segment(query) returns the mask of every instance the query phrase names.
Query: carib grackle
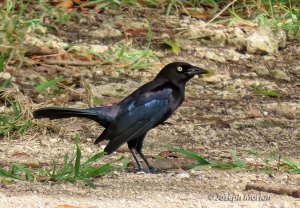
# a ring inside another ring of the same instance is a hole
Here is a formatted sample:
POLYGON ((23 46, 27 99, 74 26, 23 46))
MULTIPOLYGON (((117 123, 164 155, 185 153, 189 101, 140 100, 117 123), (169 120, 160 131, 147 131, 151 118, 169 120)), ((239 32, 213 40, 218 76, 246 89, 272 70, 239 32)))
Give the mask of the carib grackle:
POLYGON ((163 68, 153 80, 143 85, 120 102, 112 106, 108 106, 85 109, 51 107, 35 110, 33 113, 34 118, 40 119, 42 118, 57 119, 73 117, 80 117, 92 119, 105 128, 101 135, 95 140, 95 145, 105 140, 109 141, 104 150, 108 154, 112 153, 125 143, 127 143, 137 165, 137 172, 144 172, 142 166, 137 157, 137 152, 145 162, 149 169, 149 173, 154 173, 157 171, 150 165, 142 151, 143 143, 145 137, 148 131, 161 124, 171 116, 174 112, 183 102, 185 95, 185 87, 187 82, 194 76, 209 73, 205 70, 191 65, 187 63, 179 62, 175 62, 167 65, 163 68))

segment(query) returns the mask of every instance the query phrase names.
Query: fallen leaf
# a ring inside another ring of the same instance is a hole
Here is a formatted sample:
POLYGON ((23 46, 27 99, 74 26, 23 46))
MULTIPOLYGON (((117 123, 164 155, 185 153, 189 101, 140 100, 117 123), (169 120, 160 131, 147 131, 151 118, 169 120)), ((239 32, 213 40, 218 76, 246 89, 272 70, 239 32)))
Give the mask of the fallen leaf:
POLYGON ((49 4, 54 5, 58 5, 60 2, 60 0, 51 0, 49 3, 49 4))
POLYGON ((134 37, 139 36, 146 36, 147 34, 147 30, 142 28, 126 28, 125 31, 128 36, 136 36, 134 37))
POLYGON ((198 11, 190 9, 185 9, 187 10, 183 10, 182 13, 189 15, 195 18, 202 19, 206 20, 207 19, 210 17, 208 12, 206 11, 198 11))
POLYGON ((170 157, 174 158, 178 158, 177 155, 176 155, 173 153, 169 151, 163 151, 159 153, 159 156, 163 158, 170 158, 170 157))
POLYGON ((42 47, 32 47, 34 48, 29 48, 29 50, 24 54, 29 57, 33 56, 48 55, 56 54, 58 53, 58 49, 54 48, 50 49, 52 48, 42 47))
POLYGON ((72 8, 73 6, 73 1, 71 0, 65 0, 65 1, 57 5, 56 7, 62 9, 62 10, 66 10, 72 8))

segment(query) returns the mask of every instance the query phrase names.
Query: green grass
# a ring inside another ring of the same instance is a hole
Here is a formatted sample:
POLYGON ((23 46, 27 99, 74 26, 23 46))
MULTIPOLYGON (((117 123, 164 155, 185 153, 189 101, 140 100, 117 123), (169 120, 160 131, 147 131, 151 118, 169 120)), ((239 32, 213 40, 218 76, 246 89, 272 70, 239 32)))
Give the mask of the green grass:
POLYGON ((29 4, 22 0, 21 1, 11 0, 5 0, 2 7, 0 11, 0 44, 2 49, 0 52, 1 59, 0 64, 0 71, 5 71, 5 65, 12 63, 18 67, 22 65, 24 57, 25 49, 21 46, 24 41, 25 35, 30 34, 34 31, 34 27, 38 24, 38 19, 32 19, 24 20, 25 12, 26 8, 29 4))
POLYGON ((10 107, 11 110, 7 112, 1 113, 0 114, 0 137, 7 136, 15 132, 19 134, 23 134, 24 133, 32 126, 32 122, 27 120, 23 118, 22 114, 22 110, 20 105, 18 102, 7 99, 6 101, 10 107))
POLYGON ((254 91, 256 94, 268 97, 273 97, 277 98, 281 96, 280 95, 278 92, 268 90, 266 86, 261 84, 257 85, 258 84, 254 84, 250 85, 250 86, 254 91))
POLYGON ((246 163, 246 162, 242 160, 237 156, 235 151, 233 150, 229 150, 229 151, 231 154, 232 162, 211 162, 207 160, 201 156, 195 153, 179 148, 170 147, 169 150, 171 151, 180 153, 187 157, 196 161, 196 163, 190 167, 191 169, 196 170, 208 168, 219 169, 225 169, 223 170, 229 169, 233 170, 244 169, 248 169, 249 167, 246 163))
MULTIPOLYGON (((124 156, 112 162, 99 165, 95 165, 95 163, 102 159, 105 155, 104 152, 100 152, 87 159, 86 161, 82 162, 82 155, 80 147, 78 141, 75 142, 75 152, 70 156, 67 152, 63 158, 63 165, 58 165, 59 161, 54 161, 51 169, 45 168, 39 168, 34 170, 26 168, 23 165, 15 164, 9 169, 0 168, 0 177, 7 179, 16 180, 42 181, 52 181, 57 183, 66 182, 74 183, 79 182, 84 182, 88 186, 92 188, 96 187, 92 180, 95 178, 102 177, 115 170, 123 171, 127 168, 128 162, 128 158, 124 156), (121 166, 116 164, 121 162, 121 166)), ((75 139, 76 140, 80 139, 77 136, 75 139)))
MULTIPOLYGON (((210 168, 209 169, 235 170, 245 170, 247 171, 252 170, 256 170, 256 167, 247 163, 236 155, 236 150, 227 150, 231 155, 231 162, 213 162, 209 161, 200 155, 180 148, 169 147, 169 150, 175 152, 179 153, 191 159, 195 160, 195 164, 191 165, 189 169, 197 170, 210 168)), ((300 174, 300 165, 298 165, 294 162, 286 158, 282 159, 278 154, 273 154, 269 157, 260 157, 257 151, 252 150, 248 153, 255 158, 258 162, 263 162, 264 166, 260 168, 260 171, 268 174, 275 171, 280 172, 287 172, 296 174, 300 174)))
POLYGON ((22 180, 24 179, 25 180, 33 181, 34 179, 34 177, 32 173, 28 169, 23 166, 18 164, 15 164, 8 170, 1 168, 0 169, 0 177, 9 179, 22 180))
POLYGON ((287 158, 281 158, 281 155, 280 155, 275 152, 274 152, 268 157, 261 157, 258 152, 258 151, 253 149, 249 151, 249 154, 255 158, 257 160, 264 164, 264 167, 260 170, 263 172, 267 173, 271 173, 275 171, 280 171, 298 174, 300 174, 300 165, 298 165, 294 162, 287 158))
POLYGON ((51 80, 46 81, 38 85, 35 89, 40 93, 45 93, 49 91, 50 89, 53 92, 57 92, 58 90, 59 89, 54 87, 59 83, 59 82, 63 80, 63 78, 64 77, 60 76, 56 78, 51 80))
POLYGON ((175 42, 167 40, 164 40, 163 43, 170 47, 173 53, 177 55, 181 52, 181 50, 178 44, 175 42))
MULTIPOLYGON (((1 7, 0 12, 0 44, 1 48, 0 53, 0 72, 5 72, 6 68, 10 68, 15 69, 13 71, 10 69, 10 73, 14 74, 16 69, 17 70, 23 65, 24 61, 24 57, 28 47, 25 43, 25 38, 28 36, 35 36, 44 35, 39 32, 46 29, 46 28, 42 26, 44 23, 46 18, 53 20, 54 24, 48 26, 54 27, 58 25, 66 23, 69 19, 70 15, 63 12, 49 5, 44 3, 37 0, 4 0, 1 7), (36 7, 40 8, 39 10, 33 9, 36 7)), ((5 83, 1 83, 0 88, 0 92, 10 85, 10 81, 4 80, 5 83)), ((1 77, 0 82, 2 82, 1 77)))
POLYGON ((92 165, 97 161, 105 156, 104 152, 100 152, 94 155, 82 163, 81 160, 81 150, 79 146, 78 142, 76 142, 76 151, 72 158, 67 152, 64 156, 63 166, 59 168, 57 167, 56 162, 53 163, 53 167, 50 171, 46 171, 47 180, 51 181, 60 182, 65 181, 73 183, 75 182, 82 181, 90 187, 95 188, 95 186, 91 179, 98 177, 101 177, 113 171, 115 168, 112 164, 123 160, 123 165, 121 170, 124 170, 127 166, 128 162, 127 158, 123 157, 111 163, 107 163, 103 165, 97 166, 92 165))
POLYGON ((121 69, 132 70, 138 70, 147 68, 152 66, 157 60, 156 56, 153 53, 149 48, 138 50, 130 48, 124 44, 123 44, 114 49, 110 49, 101 54, 91 50, 88 51, 88 53, 101 59, 103 63, 110 64, 114 65, 114 68, 117 70, 121 69))
POLYGON ((285 30, 287 33, 289 38, 294 39, 300 39, 300 12, 299 1, 291 0, 253 0, 243 4, 239 1, 238 1, 228 9, 231 16, 228 20, 233 19, 241 19, 248 20, 256 22, 260 26, 268 26, 274 29, 274 30, 281 29, 285 30), (244 13, 246 9, 247 13, 244 13))

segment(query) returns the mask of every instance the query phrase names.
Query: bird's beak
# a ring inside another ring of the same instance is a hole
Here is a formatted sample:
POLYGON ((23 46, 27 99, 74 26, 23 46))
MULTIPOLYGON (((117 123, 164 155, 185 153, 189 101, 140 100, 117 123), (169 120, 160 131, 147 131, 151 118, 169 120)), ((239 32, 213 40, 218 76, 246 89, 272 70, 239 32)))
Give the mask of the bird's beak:
POLYGON ((197 75, 206 74, 208 73, 208 71, 204 69, 196 67, 193 67, 189 69, 186 71, 186 74, 189 76, 193 76, 197 75))

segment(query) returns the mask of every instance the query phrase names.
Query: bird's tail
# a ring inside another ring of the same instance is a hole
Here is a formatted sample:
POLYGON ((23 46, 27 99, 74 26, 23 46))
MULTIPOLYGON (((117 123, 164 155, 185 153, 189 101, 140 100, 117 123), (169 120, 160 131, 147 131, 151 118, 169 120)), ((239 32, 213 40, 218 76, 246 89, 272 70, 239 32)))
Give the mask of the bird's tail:
POLYGON ((47 108, 42 108, 34 111, 33 113, 33 117, 37 119, 47 118, 52 119, 57 119, 75 117, 79 117, 88 118, 94 120, 98 122, 100 120, 96 111, 92 109, 83 109, 67 108, 49 107, 47 108))

